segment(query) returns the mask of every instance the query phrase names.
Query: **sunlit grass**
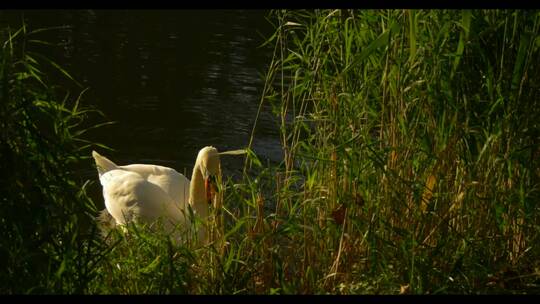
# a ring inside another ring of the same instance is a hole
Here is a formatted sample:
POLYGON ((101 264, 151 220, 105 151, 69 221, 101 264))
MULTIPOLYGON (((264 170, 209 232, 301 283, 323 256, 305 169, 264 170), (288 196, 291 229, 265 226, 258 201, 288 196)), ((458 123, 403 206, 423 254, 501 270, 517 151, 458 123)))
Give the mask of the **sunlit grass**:
POLYGON ((276 68, 267 75, 277 84, 266 94, 282 118, 281 131, 284 150, 284 180, 276 194, 278 201, 286 201, 288 220, 297 219, 304 227, 301 233, 292 234, 297 251, 303 254, 298 265, 303 281, 294 292, 369 292, 353 286, 363 286, 366 275, 376 281, 381 278, 387 291, 415 293, 461 293, 497 291, 534 287, 537 281, 538 197, 538 115, 536 99, 538 95, 538 14, 518 11, 360 11, 327 10, 312 12, 276 12, 279 27, 274 37, 276 68))
MULTIPOLYGON (((26 56, 22 46, 25 42, 12 33, 4 41, 2 68, 2 171, 16 173, 2 184, 2 221, 5 226, 0 253, 7 266, 1 278, 5 293, 99 293, 262 294, 535 293, 539 291, 539 173, 539 86, 539 13, 534 11, 509 11, 321 10, 313 11, 274 11, 270 17, 277 29, 266 44, 274 50, 260 104, 271 103, 280 122, 283 162, 277 166, 266 165, 249 148, 242 180, 224 179, 210 222, 212 243, 202 247, 172 242, 169 236, 138 226, 129 226, 126 233, 113 229, 101 236, 93 219, 99 213, 64 160, 80 163, 88 143, 78 141, 77 124, 85 115, 76 97, 55 102, 36 58, 26 56)), ((29 37, 24 27, 18 37, 29 37)))

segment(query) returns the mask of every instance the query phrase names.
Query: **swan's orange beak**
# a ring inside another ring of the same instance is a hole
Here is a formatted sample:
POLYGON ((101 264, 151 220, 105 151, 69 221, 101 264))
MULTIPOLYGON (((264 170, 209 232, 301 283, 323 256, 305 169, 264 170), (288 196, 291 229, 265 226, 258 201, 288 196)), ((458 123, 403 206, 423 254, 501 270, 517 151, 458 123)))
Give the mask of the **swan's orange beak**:
POLYGON ((211 176, 209 176, 209 177, 205 179, 205 186, 207 202, 209 205, 213 203, 212 202, 216 192, 215 177, 211 176))

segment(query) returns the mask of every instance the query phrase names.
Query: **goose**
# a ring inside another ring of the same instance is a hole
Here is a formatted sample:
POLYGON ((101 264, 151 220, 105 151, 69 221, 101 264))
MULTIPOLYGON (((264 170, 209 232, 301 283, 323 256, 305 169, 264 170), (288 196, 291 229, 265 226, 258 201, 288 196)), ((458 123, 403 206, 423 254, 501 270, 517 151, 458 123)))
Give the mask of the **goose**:
MULTIPOLYGON (((193 170, 191 181, 174 169, 158 165, 144 164, 135 164, 120 166, 93 150, 92 155, 95 161, 103 193, 106 209, 117 225, 122 227, 131 222, 153 223, 161 218, 164 229, 169 232, 175 232, 175 239, 181 239, 177 227, 186 228, 191 226, 193 219, 190 215, 189 206, 194 214, 204 222, 208 218, 209 208, 215 194, 216 177, 221 175, 220 164, 220 155, 231 155, 244 154, 245 150, 238 150, 219 153, 217 149, 210 145, 201 149, 197 156, 193 170)), ((206 230, 203 225, 197 230, 198 242, 206 242, 206 230)))

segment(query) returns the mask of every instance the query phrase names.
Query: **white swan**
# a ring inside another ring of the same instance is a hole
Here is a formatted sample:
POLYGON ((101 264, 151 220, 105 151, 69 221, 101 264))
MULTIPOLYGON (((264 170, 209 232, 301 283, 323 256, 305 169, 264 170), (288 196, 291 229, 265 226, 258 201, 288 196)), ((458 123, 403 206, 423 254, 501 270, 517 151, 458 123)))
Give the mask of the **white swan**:
MULTIPOLYGON (((215 187, 215 177, 220 174, 220 154, 235 154, 246 153, 242 150, 218 153, 216 148, 208 146, 199 151, 193 170, 191 182, 183 175, 171 168, 157 165, 137 164, 119 166, 92 150, 92 155, 95 161, 103 191, 106 209, 114 219, 117 225, 123 226, 132 221, 151 223, 161 218, 165 229, 171 231, 178 226, 184 228, 188 227, 192 220, 189 215, 188 204, 192 209, 194 214, 201 218, 203 222, 207 219, 209 211, 209 205, 212 201, 215 187)), ((200 228, 198 232, 199 242, 206 241, 206 229, 200 228)), ((178 239, 182 236, 175 235, 178 239)))

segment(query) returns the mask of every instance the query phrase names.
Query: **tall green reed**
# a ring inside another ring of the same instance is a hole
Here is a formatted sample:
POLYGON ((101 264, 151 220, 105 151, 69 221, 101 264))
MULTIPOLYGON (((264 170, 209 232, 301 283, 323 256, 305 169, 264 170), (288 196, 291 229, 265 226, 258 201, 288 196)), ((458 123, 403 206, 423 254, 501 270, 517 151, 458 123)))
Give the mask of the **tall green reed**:
POLYGON ((84 91, 74 96, 50 80, 46 69, 62 74, 72 81, 71 76, 56 63, 34 50, 38 45, 49 44, 40 38, 42 32, 55 29, 30 30, 24 23, 21 28, 16 30, 5 28, 1 30, 0 72, 0 151, 1 191, 0 218, 3 228, 1 233, 0 256, 3 271, 0 280, 2 293, 51 293, 84 292, 92 276, 93 268, 100 259, 101 245, 97 242, 92 216, 95 212, 95 206, 85 193, 89 184, 76 177, 75 168, 85 157, 90 143, 84 140, 83 135, 86 130, 80 124, 94 112, 81 106, 80 102, 84 91))
POLYGON ((266 93, 281 119, 281 133, 284 150, 284 179, 276 195, 287 202, 289 220, 298 216, 303 220, 303 233, 293 234, 298 252, 303 252, 298 271, 306 281, 299 292, 320 292, 337 291, 337 285, 345 292, 355 291, 365 273, 387 279, 395 286, 402 285, 417 293, 487 291, 497 277, 497 285, 505 287, 525 282, 507 273, 534 273, 538 222, 538 132, 536 103, 538 72, 538 13, 519 11, 435 11, 393 10, 381 11, 318 10, 314 11, 274 11, 278 25, 274 36, 276 68, 267 75, 274 85, 266 93), (300 180, 299 194, 286 199, 292 179, 300 180))

